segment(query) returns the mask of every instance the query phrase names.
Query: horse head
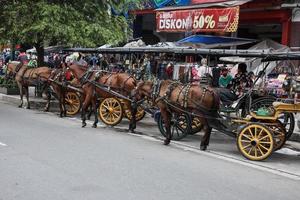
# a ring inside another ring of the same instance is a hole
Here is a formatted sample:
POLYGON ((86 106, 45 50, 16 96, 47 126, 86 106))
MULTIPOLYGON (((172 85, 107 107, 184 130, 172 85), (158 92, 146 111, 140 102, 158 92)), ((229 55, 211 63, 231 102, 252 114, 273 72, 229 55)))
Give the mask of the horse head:
POLYGON ((8 63, 6 69, 5 78, 8 79, 14 78, 15 74, 16 76, 16 72, 17 62, 16 64, 14 63, 10 63, 12 62, 8 63))
POLYGON ((135 89, 132 91, 132 95, 138 100, 140 100, 146 97, 151 98, 153 91, 153 87, 154 83, 151 81, 139 81, 135 89))

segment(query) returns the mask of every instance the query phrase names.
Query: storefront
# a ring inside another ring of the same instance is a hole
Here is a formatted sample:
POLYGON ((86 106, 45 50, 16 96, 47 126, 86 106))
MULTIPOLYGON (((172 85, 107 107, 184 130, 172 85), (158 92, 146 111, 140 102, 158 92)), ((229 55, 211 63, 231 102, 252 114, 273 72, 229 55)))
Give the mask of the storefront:
POLYGON ((236 1, 214 0, 153 0, 152 7, 148 5, 147 9, 134 12, 137 16, 134 27, 134 37, 142 37, 149 43, 154 43, 158 41, 176 41, 184 37, 193 33, 233 36, 262 40, 268 38, 292 47, 299 47, 300 36, 297 34, 300 30, 299 19, 294 19, 293 9, 297 8, 296 0, 292 1, 274 0, 248 0, 236 1), (191 23, 187 19, 192 18, 191 23), (233 28, 228 27, 232 25, 233 28))

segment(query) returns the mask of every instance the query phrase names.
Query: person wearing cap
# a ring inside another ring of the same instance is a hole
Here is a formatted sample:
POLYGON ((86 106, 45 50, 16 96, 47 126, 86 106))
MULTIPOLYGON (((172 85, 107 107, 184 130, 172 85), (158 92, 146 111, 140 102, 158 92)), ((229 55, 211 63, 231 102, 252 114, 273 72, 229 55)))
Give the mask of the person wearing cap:
POLYGON ((220 88, 219 91, 220 99, 224 105, 229 105, 234 101, 236 100, 244 94, 246 88, 250 88, 253 86, 253 82, 249 76, 249 75, 247 72, 247 65, 244 63, 240 63, 238 66, 238 72, 235 76, 230 82, 227 86, 227 88, 220 88))
POLYGON ((227 87, 232 80, 233 79, 231 75, 229 74, 228 73, 228 69, 225 67, 221 69, 221 75, 219 79, 219 86, 223 88, 227 88, 227 87))

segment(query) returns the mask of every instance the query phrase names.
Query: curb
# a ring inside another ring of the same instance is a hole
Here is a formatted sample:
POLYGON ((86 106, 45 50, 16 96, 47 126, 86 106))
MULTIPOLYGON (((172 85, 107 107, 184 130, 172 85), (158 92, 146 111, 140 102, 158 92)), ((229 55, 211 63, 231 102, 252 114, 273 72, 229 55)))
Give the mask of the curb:
MULTIPOLYGON (((29 97, 29 99, 30 105, 32 109, 43 110, 46 105, 47 101, 41 98, 29 97)), ((3 94, 0 93, 0 100, 10 104, 12 105, 19 106, 20 102, 20 97, 16 96, 9 95, 3 94)), ((55 100, 51 100, 50 103, 50 110, 53 111, 59 111, 59 106, 58 101, 55 100)), ((23 107, 27 105, 26 97, 25 96, 23 107)))

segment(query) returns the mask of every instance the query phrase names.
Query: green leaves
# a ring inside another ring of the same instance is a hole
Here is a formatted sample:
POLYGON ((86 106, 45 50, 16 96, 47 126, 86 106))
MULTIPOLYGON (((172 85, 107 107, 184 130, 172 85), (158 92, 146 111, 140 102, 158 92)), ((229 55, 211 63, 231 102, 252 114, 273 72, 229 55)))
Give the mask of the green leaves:
POLYGON ((127 9, 130 4, 131 8, 134 5, 138 6, 141 1, 135 0, 121 0, 117 1, 99 0, 87 0, 83 1, 77 0, 20 0, 8 1, 2 0, 0 7, 0 17, 5 20, 0 25, 0 39, 13 39, 19 42, 35 45, 42 45, 46 43, 76 46, 95 47, 107 43, 117 44, 126 40, 129 27, 125 18, 120 16, 110 16, 110 6, 115 6, 119 9, 127 9))

